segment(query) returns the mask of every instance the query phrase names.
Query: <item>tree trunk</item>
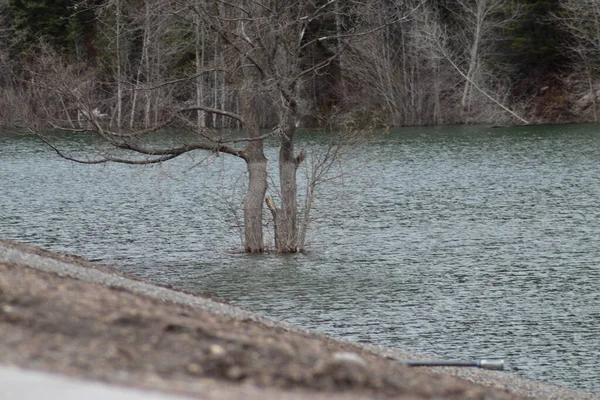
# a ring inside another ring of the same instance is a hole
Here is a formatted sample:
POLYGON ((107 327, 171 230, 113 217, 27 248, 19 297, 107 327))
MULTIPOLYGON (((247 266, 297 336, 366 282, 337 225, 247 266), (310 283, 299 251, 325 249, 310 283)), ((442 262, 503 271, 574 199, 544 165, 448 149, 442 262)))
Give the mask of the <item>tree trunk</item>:
POLYGON ((299 232, 298 236, 297 247, 298 251, 302 251, 305 247, 306 242, 306 238, 310 217, 310 211, 311 211, 315 195, 316 178, 314 170, 311 179, 307 186, 306 191, 306 195, 303 212, 301 224, 298 230, 299 232))
MULTIPOLYGON (((200 27, 200 19, 198 15, 194 14, 195 34, 195 56, 196 78, 196 104, 201 107, 204 103, 204 77, 202 74, 205 62, 205 34, 204 27, 200 27)), ((206 127, 206 121, 205 112, 202 110, 197 110, 197 125, 199 129, 206 127)))
POLYGON ((287 116, 285 124, 284 122, 280 140, 279 163, 280 195, 281 199, 281 207, 277 207, 269 199, 267 203, 273 216, 275 231, 275 245, 277 253, 293 253, 298 251, 297 210, 297 189, 296 174, 298 166, 303 159, 303 155, 296 157, 294 153, 294 138, 295 128, 293 116, 287 116))
POLYGON ((471 97, 472 91, 471 82, 476 80, 476 75, 479 58, 479 47, 482 36, 482 26, 484 22, 486 4, 479 1, 477 4, 476 23, 475 31, 473 35, 473 42, 471 46, 468 69, 466 73, 467 77, 463 91, 463 95, 461 101, 461 105, 464 111, 469 112, 471 104, 471 97))
POLYGON ((297 233, 296 229, 297 207, 297 195, 296 176, 297 166, 294 154, 294 145, 293 141, 294 127, 284 134, 286 137, 282 138, 280 147, 279 158, 280 187, 281 193, 281 207, 277 215, 277 221, 275 225, 277 229, 275 233, 278 244, 276 249, 280 253, 289 253, 297 251, 297 233))
MULTIPOLYGON (((218 76, 218 72, 216 69, 213 73, 213 108, 219 109, 218 102, 218 97, 219 85, 218 76)), ((217 37, 215 38, 214 49, 213 62, 216 67, 217 64, 218 56, 219 38, 217 37)), ((218 128, 217 121, 218 116, 216 113, 212 113, 212 128, 218 128)))
POLYGON ((249 175, 248 189, 244 199, 244 219, 245 251, 248 253, 260 253, 264 252, 263 228, 262 224, 263 218, 263 207, 267 186, 267 160, 264 155, 263 148, 263 143, 260 137, 260 133, 254 96, 251 90, 244 88, 240 92, 241 114, 244 120, 243 129, 250 140, 244 150, 244 158, 247 164, 249 175))
MULTIPOLYGON (((150 44, 151 40, 150 36, 151 28, 151 21, 150 4, 146 2, 143 43, 142 58, 140 64, 145 63, 145 86, 150 86, 153 78, 153 73, 150 64, 150 44)), ((153 91, 146 88, 144 95, 145 99, 144 120, 144 128, 146 129, 151 126, 151 111, 153 91)))
POLYGON ((123 83, 121 53, 121 17, 122 13, 120 0, 116 0, 116 53, 117 75, 117 126, 120 130, 122 121, 122 111, 123 83))

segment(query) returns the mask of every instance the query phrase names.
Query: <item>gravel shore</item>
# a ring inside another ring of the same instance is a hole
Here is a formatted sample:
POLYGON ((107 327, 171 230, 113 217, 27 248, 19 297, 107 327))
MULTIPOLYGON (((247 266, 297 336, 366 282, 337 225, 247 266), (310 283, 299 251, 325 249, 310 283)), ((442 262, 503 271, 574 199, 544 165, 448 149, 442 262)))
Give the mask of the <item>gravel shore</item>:
MULTIPOLYGON (((382 360, 388 359, 401 360, 423 358, 398 349, 369 345, 361 345, 331 338, 323 335, 298 328, 289 324, 272 320, 252 312, 209 297, 177 290, 170 287, 123 275, 113 270, 96 266, 80 257, 54 253, 11 241, 0 240, 0 264, 7 266, 20 266, 51 274, 60 278, 76 280, 157 300, 161 303, 174 304, 200 310, 211 315, 220 316, 247 324, 256 324, 267 327, 280 335, 296 335, 303 340, 307 338, 319 340, 339 353, 334 347, 356 349, 381 356, 382 360)), ((444 368, 426 368, 430 376, 455 376, 472 383, 494 389, 499 389, 498 393, 506 392, 515 398, 524 397, 543 399, 599 399, 593 395, 516 377, 505 373, 467 368, 444 368)), ((243 397, 238 387, 230 383, 224 384, 220 379, 217 386, 221 388, 221 393, 229 393, 233 397, 243 398, 255 389, 257 398, 271 397, 262 386, 245 387, 243 397)), ((184 386, 192 384, 172 381, 176 383, 155 386, 145 385, 167 391, 172 391, 174 385, 184 386)), ((505 398, 495 392, 491 392, 489 397, 482 392, 473 398, 505 398)), ((275 386, 270 393, 276 397, 281 397, 285 387, 275 386)), ((415 392, 415 395, 401 398, 428 398, 424 392, 415 392)), ((431 392, 433 398, 446 398, 445 394, 431 392)), ((210 349, 218 353, 222 351, 214 343, 210 349)), ((295 392, 286 392, 289 399, 299 395, 295 392)), ((190 394, 189 390, 181 388, 175 391, 190 394)), ((0 358, 0 362, 12 362, 10 357, 4 359, 0 358)), ((342 396, 347 399, 348 395, 337 393, 334 397, 342 396)), ((312 393, 310 397, 319 398, 319 393, 312 393)), ((4 311, 8 310, 12 306, 4 305, 4 311)), ((0 305, 2 305, 2 291, 0 291, 0 305)), ((204 394, 211 392, 204 386, 204 394)), ((231 367, 225 374, 233 373, 231 367)), ((274 342, 278 339, 274 336, 270 339, 274 342)), ((307 398, 302 393, 299 398, 307 398)), ((355 394, 353 398, 363 398, 355 394)), ((213 398, 221 397, 216 394, 213 398)), ((2 314, 0 310, 0 323, 2 314)))

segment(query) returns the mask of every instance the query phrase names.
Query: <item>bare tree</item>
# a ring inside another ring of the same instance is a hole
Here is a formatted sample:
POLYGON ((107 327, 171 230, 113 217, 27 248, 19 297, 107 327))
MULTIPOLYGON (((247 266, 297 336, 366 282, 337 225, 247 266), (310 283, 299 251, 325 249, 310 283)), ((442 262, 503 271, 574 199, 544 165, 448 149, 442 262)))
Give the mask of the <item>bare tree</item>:
POLYGON ((442 111, 443 88, 453 88, 457 81, 441 66, 439 54, 428 43, 423 43, 419 16, 428 5, 422 1, 416 0, 390 2, 372 2, 376 7, 366 8, 360 15, 367 25, 375 26, 385 24, 389 19, 393 21, 375 34, 353 41, 343 55, 344 63, 347 67, 348 80, 352 82, 352 87, 357 88, 352 95, 351 109, 355 110, 356 117, 364 119, 372 118, 377 122, 394 126, 440 124, 444 119, 442 111))
POLYGON ((458 10, 452 10, 459 25, 459 29, 449 30, 440 19, 438 8, 423 9, 419 14, 419 34, 422 38, 422 43, 428 46, 453 68, 463 80, 462 94, 460 100, 464 112, 469 113, 472 107, 474 93, 478 93, 481 97, 480 105, 488 103, 503 110, 514 118, 526 124, 529 122, 507 104, 500 89, 501 77, 491 75, 484 67, 491 61, 485 57, 492 45, 492 33, 507 25, 517 17, 520 10, 511 8, 512 4, 505 0, 457 0, 458 10), (454 35, 449 34, 454 31, 454 35))
POLYGON ((10 53, 10 44, 13 33, 10 21, 9 2, 6 0, 0 0, 0 128, 12 125, 16 109, 23 101, 23 94, 16 90, 13 83, 12 74, 12 69, 10 53))
MULTIPOLYGON (((237 2, 192 0, 162 2, 160 14, 154 6, 160 0, 146 0, 142 9, 125 8, 123 0, 113 0, 104 6, 116 11, 110 15, 104 7, 104 36, 113 52, 112 62, 103 66, 116 83, 114 90, 89 69, 62 60, 48 51, 40 57, 38 65, 29 71, 31 86, 42 106, 36 112, 42 124, 30 126, 41 135, 46 129, 77 130, 72 118, 85 118, 85 129, 93 132, 110 144, 115 151, 106 151, 96 158, 83 158, 64 153, 47 138, 42 136, 60 155, 74 161, 91 164, 113 162, 136 164, 160 163, 194 151, 205 151, 232 155, 246 161, 248 184, 243 203, 244 217, 244 244, 246 252, 259 253, 265 251, 263 224, 265 202, 274 222, 275 250, 281 253, 297 252, 303 248, 311 202, 306 203, 303 218, 298 211, 297 169, 306 158, 306 151, 297 151, 295 138, 297 123, 310 110, 303 96, 303 88, 307 81, 340 56, 339 33, 330 21, 336 21, 336 0, 319 3, 310 0, 292 1, 246 0, 237 2), (145 135, 169 127, 185 128, 193 133, 184 142, 163 148, 152 144, 145 135), (279 142, 277 188, 266 198, 269 178, 263 142, 270 137, 279 142), (202 113, 233 121, 241 127, 244 137, 204 128, 202 113), (140 89, 146 106, 142 124, 122 124, 127 109, 134 118, 140 89), (305 56, 317 45, 328 50, 319 58, 305 56), (266 115, 274 122, 268 131, 261 131, 261 119, 266 115), (160 108, 160 118, 148 119, 150 107, 160 108), (213 77, 213 93, 207 93, 204 83, 213 77), (172 31, 183 26, 191 27, 185 33, 172 31), (153 51, 151 42, 163 43, 153 51), (150 101, 161 93, 159 101, 150 101)), ((311 200, 317 183, 323 180, 323 169, 337 159, 333 150, 320 164, 309 186, 311 200)), ((358 35, 350 30, 343 33, 345 42, 358 35)), ((343 7, 345 14, 355 12, 349 7, 343 7)))
POLYGON ((304 160, 305 152, 295 152, 295 132, 297 123, 303 112, 301 90, 305 79, 330 63, 335 57, 327 58, 308 64, 303 57, 307 49, 320 43, 330 41, 335 45, 335 32, 325 32, 316 25, 324 18, 335 16, 334 0, 317 7, 312 1, 305 0, 300 2, 244 1, 234 5, 225 2, 208 5, 196 11, 223 42, 224 51, 235 61, 236 70, 231 72, 232 78, 241 82, 239 97, 241 107, 238 119, 250 141, 245 150, 249 174, 249 188, 244 201, 247 243, 263 236, 258 230, 262 220, 262 205, 265 198, 267 161, 264 155, 257 116, 259 103, 264 100, 275 113, 277 124, 270 134, 279 140, 279 186, 277 191, 279 199, 268 197, 266 201, 274 221, 275 233, 275 246, 278 252, 296 252, 299 248, 298 215, 296 172, 299 166, 304 160), (248 226, 255 228, 249 231, 248 226))
POLYGON ((598 98, 600 94, 596 84, 600 71, 598 64, 600 57, 600 0, 560 0, 561 13, 554 16, 569 38, 564 50, 579 61, 573 65, 575 71, 584 77, 584 84, 587 88, 587 94, 577 102, 580 112, 591 106, 594 121, 598 122, 598 98))

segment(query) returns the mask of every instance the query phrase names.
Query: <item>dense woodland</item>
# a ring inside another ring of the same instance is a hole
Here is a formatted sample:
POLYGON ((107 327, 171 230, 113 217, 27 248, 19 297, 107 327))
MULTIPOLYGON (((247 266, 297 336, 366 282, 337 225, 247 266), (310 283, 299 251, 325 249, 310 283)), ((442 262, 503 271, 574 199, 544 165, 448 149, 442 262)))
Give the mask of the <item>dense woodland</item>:
MULTIPOLYGON (((315 0, 308 3, 314 14, 302 16, 287 10, 280 18, 311 18, 303 33, 300 66, 317 66, 314 72, 302 77, 298 125, 309 127, 352 123, 398 126, 467 123, 530 123, 596 120, 600 53, 600 0, 375 0, 366 2, 315 0)), ((71 105, 47 105, 35 91, 46 84, 43 79, 75 79, 92 110, 109 117, 113 125, 148 128, 169 118, 166 108, 202 105, 207 109, 194 111, 201 127, 236 127, 237 121, 209 109, 239 112, 239 65, 231 54, 231 41, 206 17, 224 12, 225 2, 201 0, 0 0, 0 126, 16 126, 25 110, 34 116, 42 106, 48 114, 68 112, 71 105)), ((261 128, 276 125, 275 111, 266 96, 258 119, 261 128)), ((292 7, 294 2, 264 0, 265 7, 292 7)), ((226 16, 217 23, 225 24, 226 16)))
POLYGON ((380 127, 468 123, 519 124, 596 120, 600 54, 600 0, 226 0, 0 0, 0 87, 0 126, 18 127, 34 133, 61 156, 80 163, 95 164, 111 162, 146 165, 165 162, 185 154, 222 154, 239 158, 246 163, 247 183, 243 185, 243 245, 246 252, 261 253, 272 248, 282 254, 303 250, 316 188, 336 176, 330 172, 339 164, 345 148, 380 127), (56 131, 89 133, 103 142, 93 154, 66 154, 51 137, 56 131), (308 149, 295 150, 297 127, 331 127, 331 144, 318 154, 308 149), (270 171, 264 149, 266 139, 278 144, 277 172, 270 171), (162 148, 147 134, 161 131, 173 142, 162 148), (263 228, 273 229, 272 240, 265 240, 263 228), (298 185, 298 170, 303 170, 303 182, 298 185))

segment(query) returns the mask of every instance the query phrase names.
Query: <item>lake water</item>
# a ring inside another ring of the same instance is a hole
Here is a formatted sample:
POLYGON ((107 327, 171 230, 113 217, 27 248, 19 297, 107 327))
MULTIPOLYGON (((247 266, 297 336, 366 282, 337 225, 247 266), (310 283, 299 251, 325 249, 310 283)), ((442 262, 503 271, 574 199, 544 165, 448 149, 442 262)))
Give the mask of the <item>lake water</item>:
MULTIPOLYGON (((272 317, 347 339, 396 347, 450 359, 505 358, 510 373, 600 394, 600 125, 520 127, 501 129, 474 127, 398 129, 348 153, 341 177, 321 189, 314 213, 308 253, 282 257, 240 255, 239 205, 245 178, 245 164, 228 156, 215 157, 197 153, 160 166, 82 165, 64 161, 33 136, 0 135, 0 236, 60 251, 72 252, 137 275, 190 290, 209 292, 272 317)), ((88 154, 92 144, 88 137, 74 136, 60 140, 74 154, 88 154)), ((321 146, 320 141, 306 136, 301 142, 321 146)))

